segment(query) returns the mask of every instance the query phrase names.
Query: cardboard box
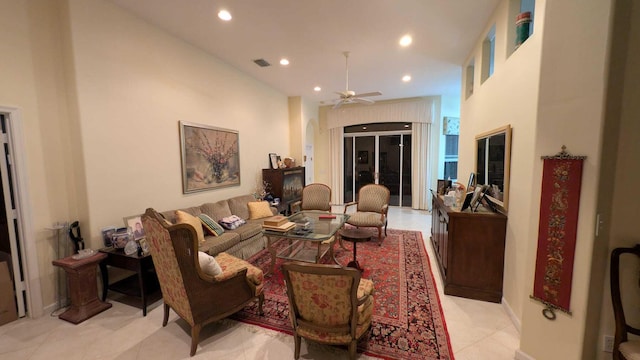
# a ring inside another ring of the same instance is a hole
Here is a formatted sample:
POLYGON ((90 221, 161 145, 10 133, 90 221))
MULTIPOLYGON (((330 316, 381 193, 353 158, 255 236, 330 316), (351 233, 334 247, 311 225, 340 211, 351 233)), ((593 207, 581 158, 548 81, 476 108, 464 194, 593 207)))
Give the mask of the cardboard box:
POLYGON ((11 278, 8 266, 8 262, 4 261, 0 263, 0 326, 18 319, 15 298, 13 279, 11 278))

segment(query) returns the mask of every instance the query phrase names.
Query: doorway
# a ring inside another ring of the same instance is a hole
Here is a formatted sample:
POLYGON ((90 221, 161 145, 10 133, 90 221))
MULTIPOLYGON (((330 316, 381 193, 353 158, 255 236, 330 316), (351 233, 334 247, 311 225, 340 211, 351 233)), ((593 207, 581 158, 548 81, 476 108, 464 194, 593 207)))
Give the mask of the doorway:
POLYGON ((18 316, 22 317, 26 315, 26 295, 24 282, 23 259, 19 250, 21 247, 16 193, 14 190, 16 185, 15 178, 15 172, 12 148, 10 142, 11 137, 10 131, 9 114, 0 112, 0 128, 2 132, 1 150, 4 159, 0 160, 0 184, 2 187, 0 193, 0 198, 2 201, 0 208, 0 261, 7 261, 9 272, 13 280, 15 299, 18 316))
POLYGON ((344 202, 357 201, 357 195, 360 188, 365 185, 373 183, 385 185, 390 191, 391 195, 389 205, 410 207, 412 202, 411 193, 411 139, 411 124, 397 123, 383 123, 379 124, 367 124, 345 127, 344 132, 344 202))

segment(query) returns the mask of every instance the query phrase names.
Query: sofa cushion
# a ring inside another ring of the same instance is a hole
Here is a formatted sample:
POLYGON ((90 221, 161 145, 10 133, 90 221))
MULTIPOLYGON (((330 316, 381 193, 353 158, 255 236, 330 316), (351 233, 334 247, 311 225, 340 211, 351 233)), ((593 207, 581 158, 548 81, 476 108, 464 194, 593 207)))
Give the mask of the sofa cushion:
POLYGON ((252 202, 248 202, 247 204, 249 211, 249 219, 260 219, 273 216, 273 214, 270 205, 267 201, 256 201, 252 202))
POLYGON ((238 216, 243 219, 249 219, 249 211, 247 203, 257 201, 253 195, 242 195, 240 196, 234 197, 227 200, 231 213, 238 216))
POLYGON ((240 243, 241 239, 239 234, 232 232, 226 232, 219 236, 205 236, 204 242, 199 244, 199 250, 207 253, 214 256, 221 252, 226 251, 239 243, 240 243))
POLYGON ((226 232, 232 232, 237 233, 240 237, 240 242, 251 238, 257 235, 262 233, 262 226, 261 222, 255 222, 251 221, 233 230, 229 230, 226 232))
MULTIPOLYGON (((178 223, 176 215, 175 210, 171 210, 169 211, 161 212, 161 215, 167 220, 173 224, 174 224, 178 223)), ((200 208, 201 207, 188 207, 190 208, 177 209, 179 210, 186 213, 196 217, 202 212, 200 208)))
POLYGON ((214 203, 206 203, 200 206, 201 211, 216 221, 220 220, 222 218, 227 217, 233 215, 229 207, 227 200, 222 200, 214 203))
POLYGON ((224 232, 224 228, 214 220, 206 214, 202 214, 198 215, 198 217, 201 221, 204 229, 208 234, 216 236, 222 235, 224 232))
POLYGON ((196 232, 199 243, 204 242, 204 234, 202 226, 200 219, 192 215, 181 210, 176 210, 176 215, 177 223, 185 223, 193 226, 196 232))

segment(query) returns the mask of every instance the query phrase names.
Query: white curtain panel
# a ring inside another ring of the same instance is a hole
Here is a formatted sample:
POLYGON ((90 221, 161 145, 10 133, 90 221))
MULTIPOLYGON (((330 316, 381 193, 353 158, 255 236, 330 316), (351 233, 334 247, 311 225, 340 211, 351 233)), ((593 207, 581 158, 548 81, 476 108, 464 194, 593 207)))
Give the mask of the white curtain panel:
POLYGON ((412 156, 413 160, 412 173, 412 209, 430 210, 430 198, 429 189, 431 188, 430 183, 432 168, 429 153, 430 143, 431 123, 412 123, 412 156))
POLYGON ((343 157, 344 137, 344 131, 342 127, 330 128, 330 147, 331 169, 331 180, 332 198, 331 200, 333 204, 344 204, 344 188, 343 184, 344 172, 344 161, 343 157))

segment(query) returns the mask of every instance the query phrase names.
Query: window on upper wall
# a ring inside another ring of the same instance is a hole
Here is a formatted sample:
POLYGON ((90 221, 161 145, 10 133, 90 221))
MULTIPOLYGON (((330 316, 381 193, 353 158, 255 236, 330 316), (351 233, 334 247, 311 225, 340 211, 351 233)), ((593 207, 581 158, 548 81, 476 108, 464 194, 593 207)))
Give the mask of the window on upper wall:
POLYGON ((496 25, 494 24, 489 31, 483 43, 482 50, 482 72, 481 81, 482 83, 492 75, 494 71, 495 57, 496 28, 496 25))
POLYGON ((459 135, 445 135, 445 141, 444 174, 444 179, 448 179, 457 180, 458 149, 458 143, 459 135))
POLYGON ((510 0, 508 24, 507 40, 506 44, 507 48, 507 56, 509 56, 533 34, 533 23, 535 8, 535 0, 510 0))
POLYGON ((473 90, 474 84, 474 72, 475 60, 471 59, 468 64, 465 71, 465 99, 469 98, 473 93, 474 89, 473 90))

